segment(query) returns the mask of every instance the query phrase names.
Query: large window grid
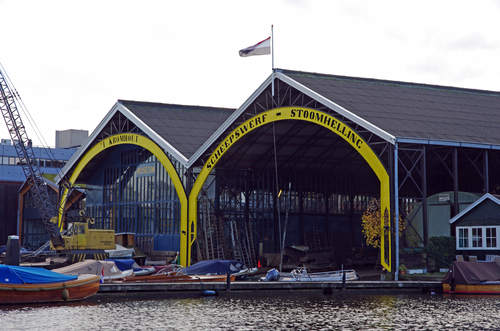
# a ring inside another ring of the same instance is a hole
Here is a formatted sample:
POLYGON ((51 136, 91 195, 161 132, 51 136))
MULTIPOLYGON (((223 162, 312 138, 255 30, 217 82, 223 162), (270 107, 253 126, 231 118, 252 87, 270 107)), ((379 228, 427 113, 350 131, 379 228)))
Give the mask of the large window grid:
POLYGON ((459 228, 458 231, 458 248, 468 248, 469 246, 469 239, 468 241, 469 233, 469 229, 467 228, 459 228))
MULTIPOLYGON (((66 164, 66 160, 56 160, 44 159, 40 159, 36 158, 38 159, 33 159, 33 162, 40 167, 51 168, 61 168, 66 164)), ((18 157, 8 156, 0 156, 0 165, 7 165, 16 166, 21 165, 20 159, 18 157)))
POLYGON ((472 228, 472 247, 481 247, 483 246, 482 243, 483 242, 482 237, 482 228, 472 228))
POLYGON ((486 247, 488 248, 492 248, 497 247, 497 229, 492 227, 490 228, 486 228, 486 247))
MULTIPOLYGON (((113 229, 118 233, 123 232, 130 232, 135 233, 136 245, 146 252, 151 252, 153 243, 153 236, 158 235, 179 235, 180 229, 180 202, 174 185, 168 174, 161 163, 157 160, 155 156, 146 151, 132 150, 120 153, 120 165, 104 168, 102 192, 94 196, 93 202, 87 199, 87 214, 96 219, 96 228, 113 229)), ((173 166, 180 172, 182 165, 172 159, 173 166)))
POLYGON ((462 227, 464 226, 455 228, 457 232, 456 247, 457 249, 480 250, 485 250, 500 249, 499 241, 497 236, 500 230, 500 226, 474 226, 462 227))

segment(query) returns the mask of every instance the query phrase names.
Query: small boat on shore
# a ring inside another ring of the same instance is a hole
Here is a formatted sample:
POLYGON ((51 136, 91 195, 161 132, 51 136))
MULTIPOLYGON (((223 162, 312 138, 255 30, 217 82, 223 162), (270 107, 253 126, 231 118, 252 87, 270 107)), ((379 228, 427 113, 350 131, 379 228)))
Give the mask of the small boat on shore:
POLYGON ((443 281, 442 285, 444 293, 457 294, 495 294, 500 295, 500 264, 497 262, 485 262, 455 261, 449 270, 443 281))
POLYGON ((227 282, 227 275, 230 274, 230 281, 235 281, 237 275, 244 270, 247 270, 240 261, 233 260, 204 260, 196 263, 186 268, 174 264, 168 265, 153 274, 141 276, 142 275, 136 275, 124 279, 124 282, 227 282))
POLYGON ((309 273, 305 267, 301 267, 295 269, 290 272, 279 272, 278 270, 274 269, 269 270, 266 276, 260 280, 267 281, 294 282, 339 282, 344 280, 349 281, 357 280, 360 278, 355 271, 351 269, 345 270, 332 271, 309 273))
POLYGON ((0 304, 35 303, 44 303, 59 302, 81 300, 89 297, 95 294, 99 289, 99 277, 94 275, 90 275, 70 276, 61 274, 41 268, 24 267, 5 265, 0 265, 0 304))
MULTIPOLYGON (((185 273, 181 268, 177 270, 167 271, 161 271, 157 273, 149 275, 139 276, 141 275, 127 277, 122 280, 124 282, 189 282, 227 282, 227 275, 189 275, 185 273)), ((230 280, 233 281, 235 280, 235 276, 230 276, 230 280)))
POLYGON ((322 272, 309 273, 305 267, 293 269, 290 273, 280 273, 279 281, 291 281, 314 282, 342 281, 345 278, 346 281, 358 280, 360 278, 355 271, 351 269, 347 270, 330 271, 322 272))
MULTIPOLYGON (((196 275, 174 274, 154 274, 156 275, 135 276, 123 278, 123 282, 157 282, 161 283, 166 282, 166 283, 173 282, 227 282, 227 275, 196 275)), ((231 281, 235 280, 235 276, 231 276, 231 281)))
POLYGON ((61 274, 77 276, 85 274, 89 274, 99 276, 103 281, 107 281, 124 278, 133 275, 133 269, 123 271, 118 268, 113 261, 109 261, 95 260, 89 259, 64 267, 51 270, 61 274))
POLYGON ((242 263, 236 260, 225 260, 215 259, 213 260, 206 260, 200 261, 184 269, 183 270, 185 274, 192 275, 222 275, 238 273, 246 268, 242 263))

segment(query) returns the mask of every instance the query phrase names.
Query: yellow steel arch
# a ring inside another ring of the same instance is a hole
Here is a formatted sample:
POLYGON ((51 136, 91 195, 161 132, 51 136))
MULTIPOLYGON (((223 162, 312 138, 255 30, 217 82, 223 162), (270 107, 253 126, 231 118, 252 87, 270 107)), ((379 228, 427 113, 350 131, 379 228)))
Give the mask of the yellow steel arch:
MULTIPOLYGON (((100 153, 107 149, 118 145, 129 144, 140 146, 152 153, 158 159, 165 169, 170 177, 173 183, 180 201, 181 210, 180 229, 180 243, 181 247, 186 247, 187 243, 187 196, 183 185, 175 168, 165 153, 158 145, 148 138, 139 134, 129 133, 124 133, 108 137, 95 144, 92 148, 85 153, 76 166, 69 180, 69 184, 73 186, 80 174, 90 161, 100 153)), ((59 203, 58 226, 62 231, 63 223, 63 215, 67 198, 69 192, 68 188, 65 188, 62 195, 59 203)))
POLYGON ((188 246, 181 246, 181 254, 182 264, 190 265, 191 249, 196 237, 197 215, 197 204, 198 196, 209 174, 228 149, 248 133, 260 127, 273 122, 284 120, 300 120, 310 122, 325 127, 346 141, 363 157, 376 175, 380 183, 380 195, 381 217, 381 265, 390 272, 391 268, 391 252, 390 219, 390 186, 389 175, 380 160, 367 143, 350 127, 338 119, 326 113, 313 109, 301 107, 280 107, 260 113, 241 124, 224 138, 211 155, 204 165, 193 186, 189 196, 189 223, 182 226, 188 229, 188 246))

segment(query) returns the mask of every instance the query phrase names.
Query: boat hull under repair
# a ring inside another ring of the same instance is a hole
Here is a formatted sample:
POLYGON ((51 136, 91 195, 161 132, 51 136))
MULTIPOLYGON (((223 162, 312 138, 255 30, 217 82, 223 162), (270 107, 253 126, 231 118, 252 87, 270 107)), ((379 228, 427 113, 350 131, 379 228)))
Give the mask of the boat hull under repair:
POLYGON ((497 284, 477 284, 471 285, 455 284, 453 291, 449 283, 443 283, 443 292, 451 294, 493 294, 500 295, 500 282, 497 284))
POLYGON ((45 303, 71 301, 82 300, 95 294, 99 289, 100 278, 95 275, 80 275, 77 279, 63 282, 40 284, 0 284, 0 304, 33 303, 45 303))
POLYGON ((444 293, 463 294, 500 294, 500 262, 483 262, 461 261, 454 261, 443 281, 442 285, 444 293))

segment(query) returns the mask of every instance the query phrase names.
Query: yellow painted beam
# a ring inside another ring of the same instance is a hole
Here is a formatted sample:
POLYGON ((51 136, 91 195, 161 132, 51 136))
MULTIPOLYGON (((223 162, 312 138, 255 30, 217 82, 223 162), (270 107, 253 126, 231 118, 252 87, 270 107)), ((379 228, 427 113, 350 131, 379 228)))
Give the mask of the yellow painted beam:
MULTIPOLYGON (((151 152, 161 163, 167 172, 173 183, 180 201, 181 210, 180 227, 180 249, 181 261, 186 261, 187 233, 187 196, 183 185, 175 168, 163 150, 158 145, 148 138, 139 134, 129 133, 123 133, 108 137, 97 143, 84 154, 77 164, 72 173, 68 182, 72 187, 81 173, 91 160, 106 149, 120 145, 126 144, 137 145, 151 152)), ((62 231, 63 223, 63 216, 65 209, 66 200, 69 192, 66 187, 63 192, 59 205, 58 216, 58 226, 62 231)))
MULTIPOLYGON (((390 183, 388 173, 378 157, 364 140, 351 128, 340 120, 324 112, 313 109, 301 107, 280 107, 260 113, 249 119, 237 127, 223 139, 205 163, 193 186, 189 196, 189 224, 182 225, 182 229, 188 229, 188 243, 186 255, 181 254, 181 262, 189 266, 190 262, 192 245, 196 239, 197 213, 197 206, 198 196, 207 178, 218 162, 229 149, 247 134, 258 128, 271 123, 283 120, 301 120, 325 127, 345 141, 361 155, 376 175, 380 183, 381 229, 381 263, 384 268, 391 272, 390 200, 390 183)), ((181 253, 183 246, 181 244, 181 253)))

